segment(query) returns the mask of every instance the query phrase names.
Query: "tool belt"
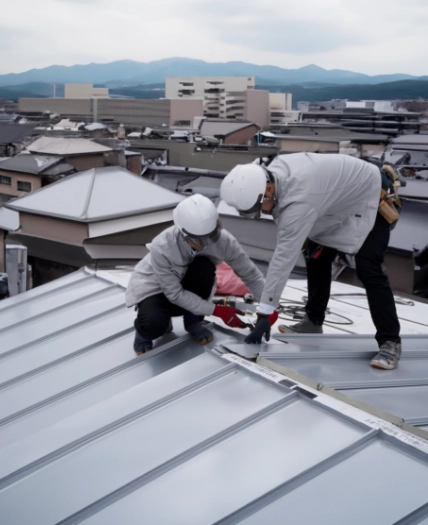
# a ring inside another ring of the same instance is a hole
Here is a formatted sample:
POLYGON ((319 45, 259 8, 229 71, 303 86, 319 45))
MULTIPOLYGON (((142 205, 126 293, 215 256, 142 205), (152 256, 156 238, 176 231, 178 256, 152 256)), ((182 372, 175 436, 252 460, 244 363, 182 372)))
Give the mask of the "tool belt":
POLYGON ((382 186, 379 203, 378 212, 386 219, 389 224, 394 225, 399 220, 400 216, 397 208, 401 209, 402 205, 398 195, 398 189, 401 185, 398 174, 393 166, 386 164, 381 167, 382 182, 382 186))

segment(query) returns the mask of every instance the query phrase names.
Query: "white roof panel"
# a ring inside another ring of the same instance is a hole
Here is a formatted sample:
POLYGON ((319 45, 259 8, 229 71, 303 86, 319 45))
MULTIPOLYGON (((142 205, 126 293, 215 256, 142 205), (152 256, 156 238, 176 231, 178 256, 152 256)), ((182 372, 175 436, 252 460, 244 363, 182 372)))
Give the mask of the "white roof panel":
POLYGON ((72 155, 99 153, 103 153, 112 151, 112 149, 87 139, 81 138, 64 138, 46 137, 44 136, 39 138, 28 146, 27 145, 27 150, 33 153, 39 153, 65 156, 72 155))
POLYGON ((173 208, 185 197, 161 187, 120 167, 107 167, 105 168, 96 168, 72 175, 29 194, 9 202, 6 206, 14 210, 84 222, 89 222, 146 213, 157 210, 173 208))
POLYGON ((394 523, 418 513, 418 520, 428 517, 428 442, 381 419, 260 365, 226 352, 227 346, 242 343, 243 334, 213 325, 214 341, 202 348, 183 331, 181 318, 174 319, 174 332, 156 340, 154 350, 136 358, 132 348, 135 312, 124 305, 126 278, 123 271, 95 272, 86 269, 0 303, 4 321, 0 331, 0 516, 7 525, 32 523, 57 524, 173 523, 187 525, 207 523, 278 523, 278 516, 286 515, 291 523, 394 523), (390 500, 386 510, 378 501, 390 500))
POLYGON ((113 169, 105 171, 95 178, 91 197, 87 211, 87 215, 88 219, 93 219, 105 215, 117 215, 137 213, 143 210, 148 211, 160 208, 174 207, 184 198, 173 191, 165 189, 150 181, 125 170, 120 171, 113 169))

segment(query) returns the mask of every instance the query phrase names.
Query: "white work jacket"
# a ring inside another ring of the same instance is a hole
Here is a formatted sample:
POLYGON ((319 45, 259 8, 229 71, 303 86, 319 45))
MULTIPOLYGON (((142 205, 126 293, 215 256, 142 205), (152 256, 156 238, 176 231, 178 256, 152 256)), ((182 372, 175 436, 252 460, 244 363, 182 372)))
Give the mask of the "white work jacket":
POLYGON ((276 308, 286 283, 307 237, 321 245, 334 248, 345 253, 354 254, 358 252, 374 225, 380 198, 381 182, 380 170, 374 165, 360 159, 345 155, 336 154, 297 153, 277 156, 267 168, 274 176, 277 203, 272 213, 273 218, 277 226, 277 245, 270 263, 261 300, 261 304, 276 308))
POLYGON ((163 292, 169 301, 197 315, 212 315, 214 308, 213 302, 203 299, 191 292, 183 289, 181 282, 185 275, 189 265, 195 257, 204 256, 208 258, 217 266, 223 262, 229 264, 250 290, 259 302, 264 286, 264 277, 260 271, 249 258, 233 235, 223 229, 219 240, 196 254, 182 237, 177 227, 172 226, 160 233, 148 247, 150 251, 136 266, 131 276, 126 292, 126 305, 130 307, 153 295, 163 292))

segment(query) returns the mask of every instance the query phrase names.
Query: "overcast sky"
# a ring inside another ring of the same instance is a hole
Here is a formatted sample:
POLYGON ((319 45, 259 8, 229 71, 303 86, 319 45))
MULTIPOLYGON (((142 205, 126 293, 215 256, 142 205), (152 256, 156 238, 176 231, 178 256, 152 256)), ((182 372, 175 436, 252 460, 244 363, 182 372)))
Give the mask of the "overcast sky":
POLYGON ((428 47, 428 0, 157 0, 15 0, 11 1, 1 0, 3 14, 0 20, 0 74, 24 71, 56 64, 64 65, 85 64, 92 62, 104 63, 116 60, 129 59, 146 62, 173 57, 197 58, 211 62, 243 61, 263 65, 274 65, 285 68, 297 68, 310 64, 316 64, 327 69, 346 69, 367 74, 406 73, 417 75, 428 75, 427 51, 428 47))

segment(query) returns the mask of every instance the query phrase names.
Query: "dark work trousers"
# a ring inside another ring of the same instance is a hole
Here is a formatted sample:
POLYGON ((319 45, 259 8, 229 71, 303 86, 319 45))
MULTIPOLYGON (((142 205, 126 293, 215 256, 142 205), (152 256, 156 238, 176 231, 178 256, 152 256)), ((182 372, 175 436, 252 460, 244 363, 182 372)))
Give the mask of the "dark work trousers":
MULTIPOLYGON (((145 299, 138 304, 138 313, 134 325, 138 333, 146 340, 153 340, 165 334, 169 324, 171 317, 180 316, 184 316, 184 323, 185 327, 190 326, 198 322, 203 318, 185 310, 179 306, 171 303, 163 293, 159 293, 145 299)), ((209 259, 203 256, 196 256, 189 266, 185 275, 181 283, 184 289, 194 293, 203 299, 208 299, 212 291, 214 285, 216 268, 215 264, 209 259)))
MULTIPOLYGON (((366 290, 371 316, 377 331, 375 336, 379 346, 387 341, 400 343, 400 328, 393 295, 388 278, 382 268, 385 252, 388 245, 390 233, 390 225, 378 212, 374 226, 355 258, 357 275, 366 290)), ((325 314, 330 295, 332 267, 332 263, 337 253, 336 249, 324 247, 320 255, 316 258, 306 259, 308 287, 308 300, 306 306, 306 312, 310 320, 319 326, 324 322, 325 314)))

